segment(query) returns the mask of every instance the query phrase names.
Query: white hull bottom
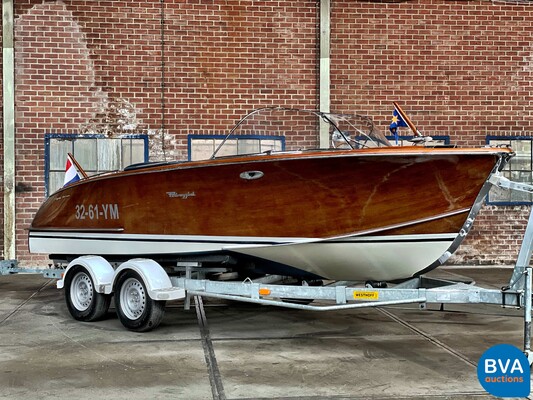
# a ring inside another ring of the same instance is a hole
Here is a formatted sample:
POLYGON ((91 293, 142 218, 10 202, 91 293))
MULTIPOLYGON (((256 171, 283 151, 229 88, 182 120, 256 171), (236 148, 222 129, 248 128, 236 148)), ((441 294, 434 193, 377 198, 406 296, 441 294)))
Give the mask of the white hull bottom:
POLYGON ((406 279, 430 266, 447 251, 457 234, 438 234, 379 236, 355 236, 332 240, 308 238, 262 238, 240 237, 184 236, 143 235, 32 231, 29 242, 31 252, 64 255, 106 255, 134 257, 143 256, 147 257, 210 253, 229 251, 276 262, 329 279, 361 281, 388 281, 406 279))

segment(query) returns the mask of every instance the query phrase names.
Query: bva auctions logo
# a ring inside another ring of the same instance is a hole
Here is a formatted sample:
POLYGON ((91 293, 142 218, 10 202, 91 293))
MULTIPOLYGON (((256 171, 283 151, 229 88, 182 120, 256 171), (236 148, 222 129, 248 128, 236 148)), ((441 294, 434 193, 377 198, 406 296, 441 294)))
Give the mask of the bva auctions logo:
POLYGON ((498 397, 527 397, 530 393, 531 386, 530 379, 530 366, 527 358, 520 349, 514 346, 506 344, 501 344, 489 348, 480 358, 477 368, 478 379, 483 388, 489 393, 498 397))

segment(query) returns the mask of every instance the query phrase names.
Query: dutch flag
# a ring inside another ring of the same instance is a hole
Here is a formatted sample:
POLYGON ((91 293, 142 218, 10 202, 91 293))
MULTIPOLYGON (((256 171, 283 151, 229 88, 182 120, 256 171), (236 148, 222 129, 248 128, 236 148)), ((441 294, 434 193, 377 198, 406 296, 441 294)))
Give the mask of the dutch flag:
POLYGON ((66 168, 64 183, 64 187, 73 183, 81 179, 78 173, 74 164, 71 159, 70 154, 68 157, 67 155, 66 168))

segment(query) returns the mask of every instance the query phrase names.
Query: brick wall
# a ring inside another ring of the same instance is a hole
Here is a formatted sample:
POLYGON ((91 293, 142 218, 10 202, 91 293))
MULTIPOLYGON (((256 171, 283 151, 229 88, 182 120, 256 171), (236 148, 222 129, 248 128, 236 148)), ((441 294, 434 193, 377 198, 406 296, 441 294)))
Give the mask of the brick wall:
POLYGON ((289 106, 313 109, 316 104, 316 23, 317 7, 315 1, 230 1, 226 2, 184 1, 164 1, 163 8, 160 0, 138 2, 122 1, 21 1, 16 1, 17 101, 17 180, 23 189, 17 196, 17 245, 18 257, 23 264, 46 263, 44 256, 27 254, 27 231, 32 216, 43 199, 44 151, 44 134, 50 132, 77 132, 99 112, 102 102, 110 103, 122 99, 135 107, 138 121, 151 135, 153 141, 162 141, 151 156, 184 159, 187 155, 187 134, 224 134, 247 112, 259 107, 272 106, 289 106))
MULTIPOLYGON (((533 134, 531 94, 533 90, 533 7, 529 5, 484 1, 471 1, 467 2, 422 0, 402 2, 369 2, 333 1, 332 42, 332 102, 338 107, 367 111, 384 130, 392 112, 391 101, 399 101, 421 131, 429 135, 449 135, 453 144, 478 146, 485 144, 485 135, 529 135, 533 134)), ((518 250, 518 241, 525 228, 529 213, 526 207, 491 207, 483 207, 469 238, 449 262, 454 263, 476 263, 509 264, 513 262, 518 250)))
MULTIPOLYGON (((23 263, 43 263, 44 257, 28 254, 27 245, 27 231, 34 213, 44 198, 44 134, 49 133, 64 133, 77 132, 81 124, 88 120, 97 104, 101 92, 105 90, 97 81, 93 58, 87 45, 86 34, 69 9, 61 2, 36 2, 33 6, 23 10, 17 8, 15 28, 16 98, 16 194, 17 258, 23 263)), ((16 7, 22 6, 24 2, 16 2, 16 7)))
POLYGON ((450 260, 449 263, 460 264, 469 264, 476 265, 480 264, 497 265, 509 265, 516 261, 521 242, 522 236, 525 230, 530 211, 529 207, 520 206, 510 207, 485 206, 476 220, 472 230, 464 243, 450 260))
MULTIPOLYGON (((151 134, 152 142, 160 142, 152 157, 186 159, 186 134, 225 133, 246 111, 265 106, 317 108, 318 34, 318 2, 230 0, 225 2, 160 0, 142 1, 55 1, 17 0, 15 4, 17 171, 17 252, 22 264, 45 264, 43 255, 28 255, 26 230, 44 195, 44 134, 51 132, 77 132, 100 112, 103 104, 125 100, 136 109, 139 125, 151 134)), ((398 100, 425 134, 449 135, 456 144, 482 146, 486 134, 531 134, 531 111, 533 6, 481 1, 460 2, 436 0, 398 2, 332 1, 332 110, 365 113, 373 117, 379 128, 385 132, 392 110, 392 101, 398 100)), ((516 252, 516 242, 525 225, 527 210, 520 208, 484 207, 470 237, 452 262, 510 263, 516 252)), ((315 138, 302 136, 311 145, 315 138)))
POLYGON ((381 122, 387 121, 391 112, 391 101, 398 100, 426 134, 449 134, 453 142, 463 145, 484 145, 485 134, 531 134, 531 90, 533 86, 533 61, 532 32, 533 7, 499 2, 479 1, 432 1, 385 2, 333 2, 333 19, 332 50, 333 103, 366 110, 381 122))

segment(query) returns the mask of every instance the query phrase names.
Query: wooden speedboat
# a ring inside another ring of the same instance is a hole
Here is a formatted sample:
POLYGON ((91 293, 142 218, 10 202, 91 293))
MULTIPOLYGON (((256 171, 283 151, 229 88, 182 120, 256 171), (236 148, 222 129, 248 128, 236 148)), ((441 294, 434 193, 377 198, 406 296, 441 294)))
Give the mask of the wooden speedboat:
POLYGON ((62 260, 88 254, 116 260, 145 257, 163 261, 227 254, 237 261, 234 268, 240 268, 240 259, 252 260, 266 273, 280 273, 340 280, 367 280, 388 281, 405 279, 442 264, 457 247, 469 230, 489 186, 486 180, 512 156, 512 150, 504 148, 428 148, 412 146, 408 147, 373 147, 354 149, 276 152, 218 158, 208 160, 137 165, 124 170, 83 179, 56 192, 47 199, 36 214, 29 231, 30 252, 49 253, 52 259, 62 260))

